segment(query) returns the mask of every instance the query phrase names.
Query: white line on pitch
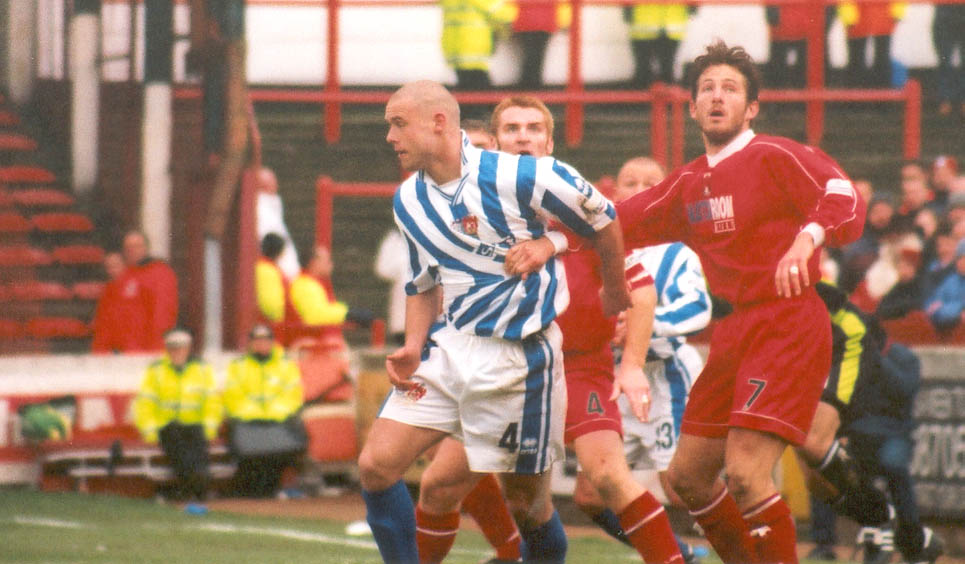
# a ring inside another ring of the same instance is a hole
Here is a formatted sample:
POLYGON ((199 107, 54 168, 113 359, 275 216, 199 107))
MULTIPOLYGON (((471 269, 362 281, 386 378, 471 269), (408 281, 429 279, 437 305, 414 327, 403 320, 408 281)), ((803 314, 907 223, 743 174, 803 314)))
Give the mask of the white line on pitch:
POLYGON ((43 517, 19 516, 14 516, 12 520, 15 524, 24 525, 58 528, 63 528, 76 529, 83 528, 87 525, 73 521, 68 521, 43 517))

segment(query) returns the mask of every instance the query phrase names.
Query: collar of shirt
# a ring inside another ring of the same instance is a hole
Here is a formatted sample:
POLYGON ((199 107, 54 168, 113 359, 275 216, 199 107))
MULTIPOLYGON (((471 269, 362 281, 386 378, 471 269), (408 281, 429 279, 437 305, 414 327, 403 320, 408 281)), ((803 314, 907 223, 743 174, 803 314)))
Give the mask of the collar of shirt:
POLYGON ((713 156, 707 155, 708 166, 712 168, 728 157, 739 151, 748 145, 755 135, 753 129, 748 129, 741 133, 719 152, 713 156))

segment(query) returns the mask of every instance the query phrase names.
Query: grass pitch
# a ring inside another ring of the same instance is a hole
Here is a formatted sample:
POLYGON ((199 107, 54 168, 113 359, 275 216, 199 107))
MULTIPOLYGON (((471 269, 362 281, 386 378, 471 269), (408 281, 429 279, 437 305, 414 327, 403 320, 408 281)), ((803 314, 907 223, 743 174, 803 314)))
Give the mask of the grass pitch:
MULTIPOLYGON (((369 537, 353 537, 345 534, 345 520, 257 516, 215 511, 201 516, 185 514, 178 506, 157 504, 151 501, 110 496, 67 493, 46 493, 18 489, 0 491, 0 563, 85 563, 242 564, 273 563, 377 564, 381 562, 374 541, 369 537)), ((569 539, 568 562, 580 564, 609 564, 617 562, 641 562, 635 552, 610 539, 575 536, 569 539)), ((459 535, 447 563, 474 564, 489 558, 492 553, 482 536, 476 532, 463 530, 459 535)), ((719 564, 719 560, 712 556, 702 560, 703 564, 719 564)))

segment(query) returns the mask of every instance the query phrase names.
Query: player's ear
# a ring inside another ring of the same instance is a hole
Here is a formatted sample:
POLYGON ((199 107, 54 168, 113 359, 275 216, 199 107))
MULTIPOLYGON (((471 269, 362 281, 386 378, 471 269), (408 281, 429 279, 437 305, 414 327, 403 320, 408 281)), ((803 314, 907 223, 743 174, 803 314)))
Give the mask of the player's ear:
POLYGON ((748 103, 745 115, 746 120, 752 120, 756 118, 759 112, 759 101, 755 100, 748 103))
POLYGON ((447 124, 447 117, 445 113, 441 111, 438 111, 433 114, 432 122, 433 120, 433 128, 438 134, 446 130, 447 124))

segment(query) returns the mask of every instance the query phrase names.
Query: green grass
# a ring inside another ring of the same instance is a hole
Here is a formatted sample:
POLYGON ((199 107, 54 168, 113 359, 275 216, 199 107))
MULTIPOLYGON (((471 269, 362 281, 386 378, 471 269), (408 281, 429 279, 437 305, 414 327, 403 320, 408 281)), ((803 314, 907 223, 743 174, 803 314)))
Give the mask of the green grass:
MULTIPOLYGON (((85 563, 242 564, 275 563, 377 564, 381 561, 371 537, 351 537, 345 534, 345 521, 243 515, 215 511, 203 516, 187 515, 175 506, 157 504, 151 501, 108 496, 65 493, 43 493, 25 490, 0 490, 0 563, 85 563)), ((568 563, 597 564, 639 561, 636 553, 620 544, 607 539, 576 537, 569 540, 568 563)), ((446 563, 475 564, 491 556, 491 551, 482 536, 472 531, 461 531, 446 563)), ((712 557, 703 559, 704 564, 716 564, 720 561, 712 557)))

